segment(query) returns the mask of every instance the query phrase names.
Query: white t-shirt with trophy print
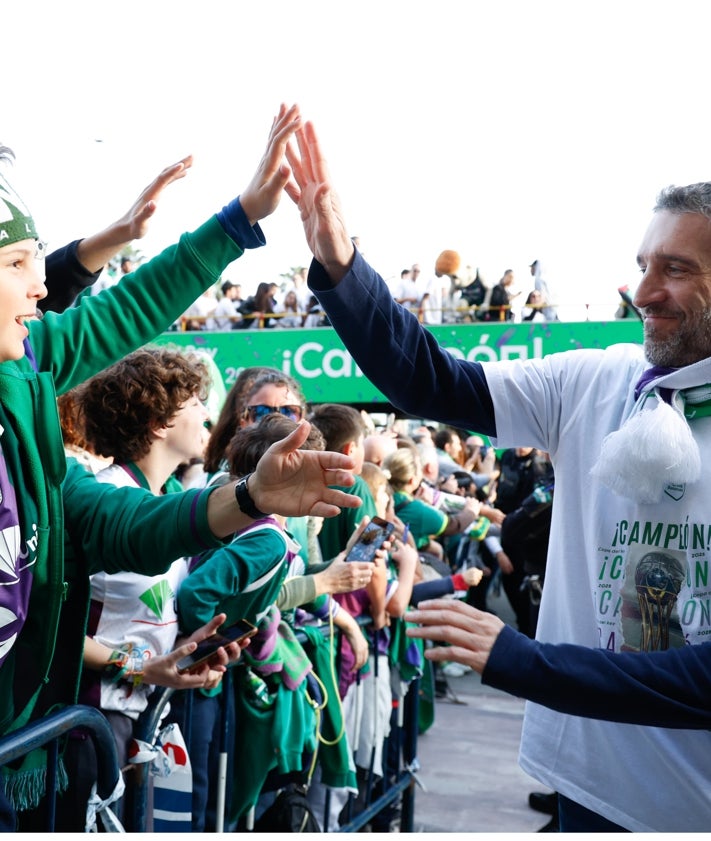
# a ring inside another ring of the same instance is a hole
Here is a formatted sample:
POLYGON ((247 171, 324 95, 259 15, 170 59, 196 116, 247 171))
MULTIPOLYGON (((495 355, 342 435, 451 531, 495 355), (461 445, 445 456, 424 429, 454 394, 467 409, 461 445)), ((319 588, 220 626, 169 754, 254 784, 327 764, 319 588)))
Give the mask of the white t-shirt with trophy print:
MULTIPOLYGON (((550 453, 555 472, 556 486, 546 577, 537 636, 542 641, 572 643, 618 651, 654 649, 711 642, 711 416, 688 421, 703 459, 700 481, 663 487, 663 502, 641 505, 610 491, 590 475, 606 435, 620 428, 635 410, 634 386, 648 365, 637 345, 619 345, 603 350, 579 350, 535 360, 486 364, 486 377, 496 411, 497 447, 532 445, 550 453)), ((565 715, 529 702, 526 709, 520 756, 522 768, 547 786, 632 831, 707 831, 711 814, 711 733, 632 726, 565 715)), ((668 374, 653 384, 679 390, 711 382, 711 361, 706 360, 668 374)))

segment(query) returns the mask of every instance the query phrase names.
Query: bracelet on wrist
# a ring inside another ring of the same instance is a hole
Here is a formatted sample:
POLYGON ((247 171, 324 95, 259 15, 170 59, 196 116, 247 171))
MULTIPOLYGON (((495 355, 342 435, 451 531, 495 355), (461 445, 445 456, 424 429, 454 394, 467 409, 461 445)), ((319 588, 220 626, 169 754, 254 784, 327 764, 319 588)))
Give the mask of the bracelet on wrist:
POLYGON ((491 523, 486 517, 480 516, 470 525, 468 533, 470 538, 481 541, 485 538, 489 530, 491 523))
POLYGON ((248 485, 248 481, 252 474, 250 473, 238 480, 235 486, 235 496, 239 509, 245 514, 253 519, 261 519, 270 516, 259 510, 256 505, 249 492, 248 485))
POLYGON ((130 655, 123 651, 115 650, 110 653, 108 661, 103 668, 103 675, 113 683, 118 683, 123 680, 131 682, 135 686, 139 686, 143 681, 144 665, 144 658, 140 655, 130 655))
POLYGON ((143 682, 144 670, 144 658, 140 655, 133 655, 128 658, 126 665, 126 672, 124 679, 132 683, 134 687, 140 686, 143 682))
POLYGON ((126 666, 128 660, 128 656, 125 652, 114 650, 110 653, 108 661, 104 666, 102 670, 104 676, 109 679, 112 683, 117 683, 125 676, 127 671, 126 666))

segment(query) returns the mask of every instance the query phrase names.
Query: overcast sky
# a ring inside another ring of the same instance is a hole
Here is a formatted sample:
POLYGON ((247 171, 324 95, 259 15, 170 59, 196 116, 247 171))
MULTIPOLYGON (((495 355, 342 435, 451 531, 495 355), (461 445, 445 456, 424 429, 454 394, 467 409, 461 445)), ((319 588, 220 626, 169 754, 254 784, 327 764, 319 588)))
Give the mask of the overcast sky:
MULTIPOLYGON (((658 190, 668 184, 710 179, 707 3, 622 0, 590 2, 442 0, 436 3, 413 0, 274 0, 249 4, 235 0, 124 0, 116 2, 42 0, 4 8, 0 64, 4 71, 0 140, 16 150, 15 185, 29 204, 50 247, 96 230, 120 214, 160 168, 192 151, 196 162, 190 175, 166 194, 142 251, 151 255, 203 220, 242 189, 255 168, 280 101, 297 101, 320 133, 352 233, 360 236, 363 253, 386 278, 417 261, 427 272, 442 249, 455 249, 492 284, 510 267, 524 293, 531 287, 528 263, 538 258, 560 303, 594 304, 593 313, 612 314, 619 284, 637 284, 636 253, 658 190)), ((225 275, 250 287, 310 260, 296 211, 286 196, 276 215, 263 224, 269 245, 232 266, 225 275)))

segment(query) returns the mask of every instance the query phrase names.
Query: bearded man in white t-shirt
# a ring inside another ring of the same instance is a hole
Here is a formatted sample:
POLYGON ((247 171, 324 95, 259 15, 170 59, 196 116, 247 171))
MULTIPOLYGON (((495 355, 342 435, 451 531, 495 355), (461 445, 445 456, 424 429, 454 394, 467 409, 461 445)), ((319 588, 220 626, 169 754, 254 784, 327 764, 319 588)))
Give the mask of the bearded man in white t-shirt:
POLYGON ((549 453, 556 477, 547 571, 536 639, 617 653, 619 659, 605 658, 605 678, 613 687, 619 671, 641 664, 645 679, 627 685, 638 701, 639 725, 629 714, 616 723, 608 708, 591 711, 583 696, 565 712, 528 702, 519 759, 524 770, 560 794, 560 831, 707 831, 711 809, 709 774, 710 734, 707 727, 688 725, 683 710, 693 672, 683 673, 684 662, 693 663, 708 684, 711 621, 711 531, 709 516, 711 446, 711 182, 663 191, 636 258, 642 274, 634 302, 644 320, 644 348, 632 344, 551 354, 547 358, 480 363, 454 358, 407 311, 395 306, 384 282, 351 245, 313 126, 299 129, 299 150, 287 150, 294 179, 285 188, 298 206, 313 256, 308 281, 364 376, 403 412, 489 435, 496 447, 532 446, 549 453), (674 694, 663 703, 650 685, 665 685, 674 694), (648 727, 647 704, 661 712, 648 727), (664 684, 667 671, 678 679, 664 684))

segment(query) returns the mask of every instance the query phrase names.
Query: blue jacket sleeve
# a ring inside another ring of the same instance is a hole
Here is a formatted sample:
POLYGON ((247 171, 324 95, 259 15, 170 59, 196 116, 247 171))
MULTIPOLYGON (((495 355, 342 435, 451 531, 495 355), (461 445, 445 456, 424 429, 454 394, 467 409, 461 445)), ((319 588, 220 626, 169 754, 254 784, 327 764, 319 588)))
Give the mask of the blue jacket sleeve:
POLYGON ((44 312, 61 312, 72 305, 79 294, 92 285, 98 278, 101 272, 91 272, 82 265, 77 256, 77 247, 82 240, 76 240, 60 248, 47 255, 45 262, 47 295, 40 303, 40 309, 44 312))
POLYGON ((260 247, 264 245, 266 241, 259 225, 250 226, 249 222, 241 204, 239 196, 227 204, 216 215, 224 230, 239 247, 244 250, 260 247))
POLYGON ((482 677, 483 683, 566 714, 632 724, 681 729, 711 729, 711 642, 656 652, 613 652, 567 644, 546 644, 530 639, 506 625, 494 645, 482 677))
POLYGON ((429 599, 441 597, 441 596, 454 593, 454 586, 452 576, 446 576, 441 578, 421 582, 414 585, 412 589, 412 593, 409 604, 416 607, 421 601, 429 599))
POLYGON ((485 435, 496 436, 494 410, 482 364, 457 359, 441 347, 433 334, 421 326, 415 316, 395 301, 385 282, 356 251, 352 268, 334 288, 322 265, 313 260, 309 272, 309 285, 317 296, 343 343, 370 382, 386 395, 392 404, 407 413, 467 429, 475 428, 485 435))

